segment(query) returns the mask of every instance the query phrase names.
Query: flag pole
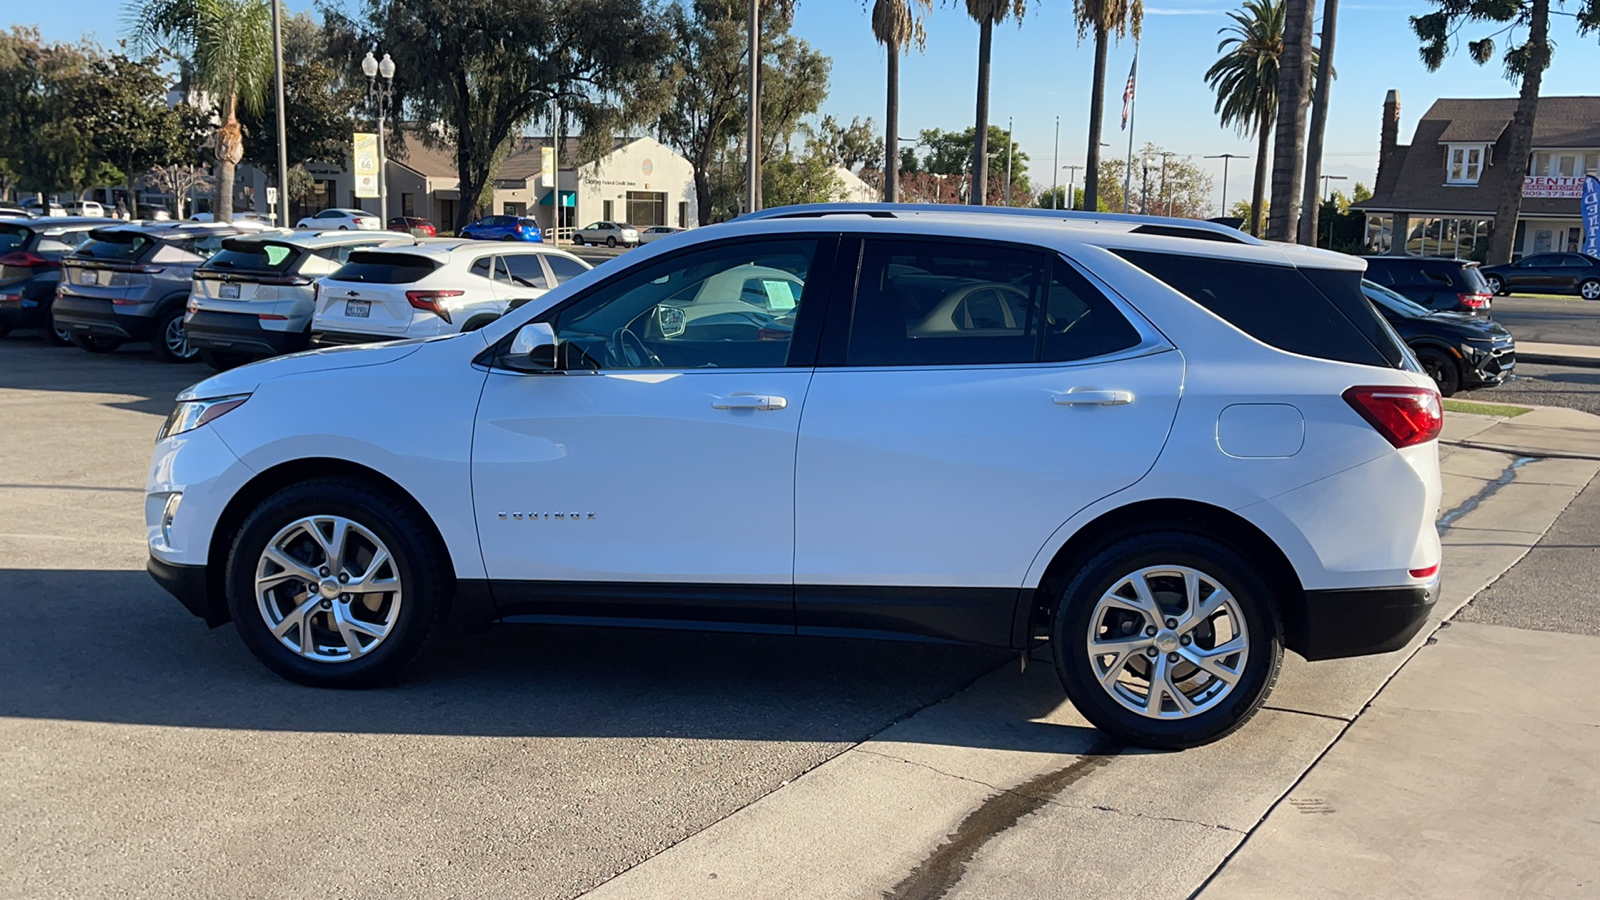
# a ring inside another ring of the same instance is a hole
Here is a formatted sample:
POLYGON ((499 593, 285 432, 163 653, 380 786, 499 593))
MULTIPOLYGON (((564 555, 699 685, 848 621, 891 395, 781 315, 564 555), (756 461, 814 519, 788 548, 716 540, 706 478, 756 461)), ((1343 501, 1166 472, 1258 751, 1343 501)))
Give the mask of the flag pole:
POLYGON ((1132 163, 1134 147, 1134 130, 1136 106, 1136 79, 1139 44, 1136 40, 1134 57, 1129 80, 1128 121, 1128 149, 1125 173, 1124 196, 1124 213, 1130 212, 1132 163))

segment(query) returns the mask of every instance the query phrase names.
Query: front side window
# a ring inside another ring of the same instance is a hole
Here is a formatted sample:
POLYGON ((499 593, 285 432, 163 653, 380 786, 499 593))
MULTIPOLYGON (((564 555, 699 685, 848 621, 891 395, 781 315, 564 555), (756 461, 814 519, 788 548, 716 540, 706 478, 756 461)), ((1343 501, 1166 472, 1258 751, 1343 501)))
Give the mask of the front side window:
POLYGON ((1043 253, 1019 249, 930 240, 869 238, 864 245, 845 361, 847 366, 978 365, 1034 362, 1036 355, 1039 300, 1047 280, 1049 259, 1043 253))
POLYGON ((619 369, 774 368, 786 365, 796 322, 807 306, 806 287, 819 243, 813 238, 727 244, 703 249, 646 267, 583 298, 557 315, 555 323, 560 366, 569 369, 619 369), (762 287, 759 293, 747 289, 753 282, 762 287), (767 292, 766 285, 785 285, 767 292))

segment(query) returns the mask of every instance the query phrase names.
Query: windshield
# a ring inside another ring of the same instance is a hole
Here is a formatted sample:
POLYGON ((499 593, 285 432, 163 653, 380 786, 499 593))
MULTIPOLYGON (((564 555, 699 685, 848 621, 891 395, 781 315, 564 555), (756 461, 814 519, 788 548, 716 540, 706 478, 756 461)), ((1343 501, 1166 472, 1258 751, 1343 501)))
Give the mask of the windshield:
POLYGON ((297 248, 287 244, 252 241, 224 241, 221 249, 205 264, 205 268, 217 270, 283 273, 287 271, 297 259, 297 248))
POLYGON ((1393 312, 1406 317, 1423 317, 1431 315, 1430 311, 1398 294, 1370 281, 1362 281, 1362 288, 1368 299, 1393 312))
POLYGON ((139 260, 157 242, 152 237, 138 232, 124 231, 96 231, 91 233, 90 239, 83 243, 74 254, 79 257, 103 260, 129 262, 139 260))

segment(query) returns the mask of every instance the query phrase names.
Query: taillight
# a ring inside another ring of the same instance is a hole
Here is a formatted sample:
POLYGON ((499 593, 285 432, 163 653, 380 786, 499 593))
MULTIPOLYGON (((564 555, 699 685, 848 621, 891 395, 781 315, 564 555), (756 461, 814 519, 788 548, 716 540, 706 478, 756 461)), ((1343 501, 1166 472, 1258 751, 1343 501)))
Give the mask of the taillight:
POLYGON ((29 251, 17 251, 0 257, 0 266, 30 268, 60 268, 61 262, 51 260, 29 251))
POLYGON ((278 314, 262 313, 258 315, 258 320, 269 321, 284 321, 288 318, 286 315, 278 314))
POLYGON ((1458 299, 1461 305, 1470 309, 1480 309, 1489 308, 1492 295, 1485 293, 1463 293, 1458 295, 1458 299))
POLYGON ((457 290, 413 290, 405 292, 408 303, 414 308, 434 313, 447 323, 451 323, 449 312, 440 304, 439 300, 455 297, 462 296, 465 291, 457 290))
POLYGON ((1408 573, 1412 578, 1425 579, 1430 578, 1439 572, 1439 563, 1434 564, 1423 568, 1410 569, 1408 573))
POLYGON ((1412 387, 1357 386, 1347 389, 1342 395, 1346 402, 1397 449, 1435 440, 1442 431, 1443 414, 1440 396, 1436 390, 1412 387))
POLYGON ((277 286, 304 286, 313 283, 310 279, 299 276, 270 276, 268 277, 259 277, 248 279, 262 285, 277 286))

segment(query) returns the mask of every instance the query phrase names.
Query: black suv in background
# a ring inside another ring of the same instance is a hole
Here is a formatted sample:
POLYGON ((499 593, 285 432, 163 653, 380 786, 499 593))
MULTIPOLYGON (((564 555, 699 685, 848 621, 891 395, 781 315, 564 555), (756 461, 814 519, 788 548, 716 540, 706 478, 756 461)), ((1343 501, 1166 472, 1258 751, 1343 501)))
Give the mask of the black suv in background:
POLYGON ((1370 256, 1364 258, 1368 265, 1366 278, 1428 309, 1438 311, 1456 311, 1479 315, 1489 315, 1493 293, 1475 261, 1448 258, 1394 256, 1370 256))
POLYGON ((1437 384, 1442 396, 1448 397, 1459 391, 1499 385, 1513 377, 1515 365, 1515 345, 1513 337, 1504 327, 1481 316, 1450 312, 1431 311, 1415 304, 1391 290, 1369 281, 1362 281, 1362 291, 1411 349, 1426 372, 1437 384))
POLYGON ((1491 291, 1496 294, 1509 294, 1518 292, 1564 294, 1575 293, 1585 300, 1600 300, 1600 259, 1580 253, 1545 253, 1528 256, 1510 264, 1483 268, 1483 274, 1491 291))
POLYGON ((66 217, 0 220, 0 338, 16 328, 40 328, 46 340, 63 346, 70 343, 70 335, 53 321, 53 304, 61 277, 61 261, 71 250, 84 241, 93 229, 118 223, 113 219, 66 217))

